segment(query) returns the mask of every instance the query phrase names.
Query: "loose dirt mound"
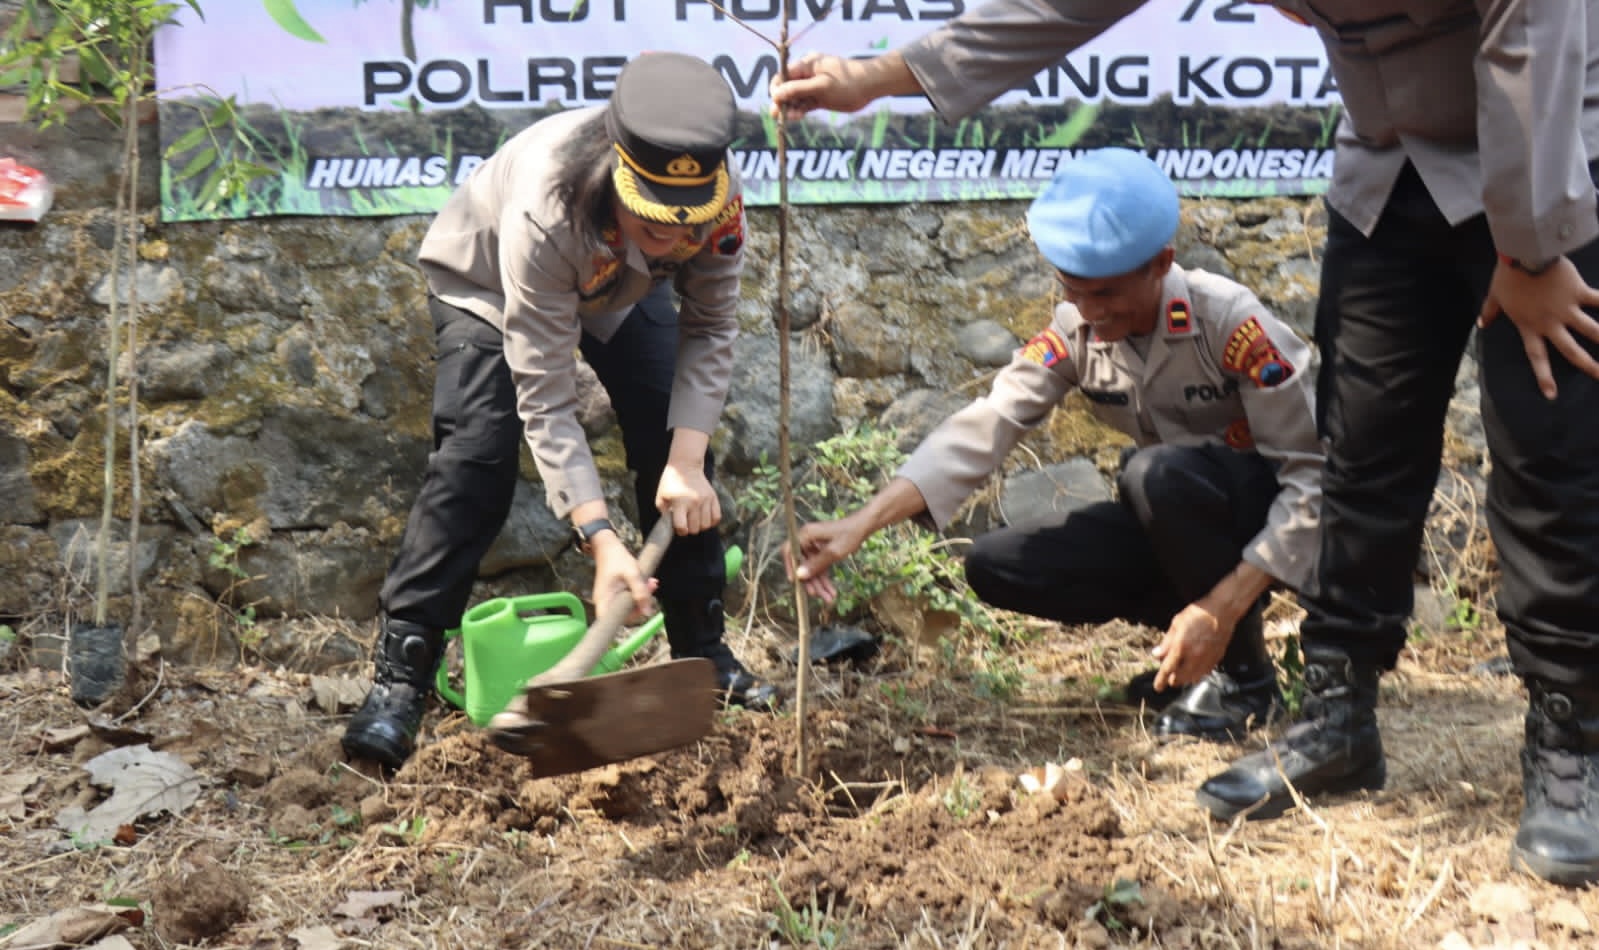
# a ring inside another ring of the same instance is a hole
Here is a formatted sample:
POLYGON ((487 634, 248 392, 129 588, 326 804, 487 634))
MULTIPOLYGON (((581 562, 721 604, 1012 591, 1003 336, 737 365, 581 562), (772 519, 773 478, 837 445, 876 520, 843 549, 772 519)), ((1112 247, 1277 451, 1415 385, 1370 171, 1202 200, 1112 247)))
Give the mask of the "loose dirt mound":
POLYGON ((582 774, 547 778, 490 745, 458 712, 431 712, 417 756, 392 777, 344 760, 337 740, 345 717, 318 708, 325 684, 303 675, 259 670, 162 672, 146 677, 144 703, 118 723, 77 710, 58 676, 37 671, 0 676, 0 726, 6 765, 0 784, 0 934, 96 903, 137 904, 145 919, 121 934, 136 947, 190 946, 815 947, 1390 947, 1589 946, 1599 897, 1509 875, 1504 858, 1519 810, 1519 683, 1463 672, 1479 656, 1425 651, 1384 680, 1382 716, 1391 780, 1383 793, 1325 802, 1279 821, 1232 827, 1210 824, 1192 803, 1192 787, 1238 752, 1232 747, 1151 741, 1137 712, 1099 703, 1099 684, 1136 673, 1145 634, 1113 627, 1055 632, 1028 647, 1026 680, 1004 700, 983 699, 971 674, 892 648, 869 670, 818 671, 809 719, 810 773, 797 777, 794 715, 726 712, 707 739, 691 747, 582 774), (54 823, 65 807, 105 800, 81 766, 103 750, 140 744, 175 755, 200 774, 205 791, 190 808, 140 817, 114 845, 72 840, 54 823), (1031 795, 1017 777, 1053 762, 1054 790, 1031 795))

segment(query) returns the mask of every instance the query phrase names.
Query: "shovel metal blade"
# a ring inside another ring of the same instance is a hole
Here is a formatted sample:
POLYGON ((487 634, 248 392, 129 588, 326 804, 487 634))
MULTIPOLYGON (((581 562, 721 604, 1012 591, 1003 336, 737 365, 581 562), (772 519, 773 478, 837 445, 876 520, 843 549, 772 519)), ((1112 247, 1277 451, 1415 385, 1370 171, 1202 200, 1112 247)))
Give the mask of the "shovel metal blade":
POLYGON ((663 751, 697 741, 710 731, 718 702, 714 665, 708 659, 692 658, 565 682, 529 686, 519 699, 490 722, 490 739, 501 750, 527 758, 541 777, 568 774, 663 751))

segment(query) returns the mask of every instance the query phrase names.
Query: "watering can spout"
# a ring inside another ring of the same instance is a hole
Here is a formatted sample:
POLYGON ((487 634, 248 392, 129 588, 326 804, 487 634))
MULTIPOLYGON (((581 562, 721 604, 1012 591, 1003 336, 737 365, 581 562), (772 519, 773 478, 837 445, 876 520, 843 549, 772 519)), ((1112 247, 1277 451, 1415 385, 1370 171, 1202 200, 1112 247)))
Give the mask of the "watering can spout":
POLYGON ((619 671, 637 651, 657 635, 664 626, 664 614, 657 613, 648 620, 629 636, 606 653, 597 664, 591 675, 609 674, 619 671))

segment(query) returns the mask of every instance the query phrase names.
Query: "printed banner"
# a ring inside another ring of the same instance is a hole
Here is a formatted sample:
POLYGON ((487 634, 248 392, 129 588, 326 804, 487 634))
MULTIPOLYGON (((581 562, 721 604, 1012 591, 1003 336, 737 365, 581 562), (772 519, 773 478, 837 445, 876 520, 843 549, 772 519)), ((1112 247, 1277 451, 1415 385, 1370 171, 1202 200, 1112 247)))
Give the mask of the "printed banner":
POLYGON ((553 111, 603 104, 628 58, 655 48, 693 53, 716 65, 733 89, 741 109, 735 153, 752 206, 776 204, 783 170, 790 202, 806 204, 1032 198, 1060 166, 1085 149, 1109 146, 1141 148, 1169 172, 1184 194, 1247 196, 1321 193, 1331 177, 1338 98, 1321 43, 1313 31, 1266 6, 1242 0, 1179 0, 1151 3, 966 120, 945 122, 922 96, 894 98, 854 115, 819 113, 787 126, 787 168, 777 168, 777 124, 766 114, 785 6, 795 12, 788 31, 791 58, 812 50, 862 57, 902 45, 974 6, 973 0, 383 0, 231 0, 203 4, 203 19, 185 6, 156 39, 162 146, 183 145, 163 166, 162 215, 172 221, 279 215, 385 215, 436 211, 454 187, 511 135, 553 111), (224 202, 200 193, 209 138, 195 131, 221 97, 239 102, 239 123, 252 160, 273 170, 224 202))

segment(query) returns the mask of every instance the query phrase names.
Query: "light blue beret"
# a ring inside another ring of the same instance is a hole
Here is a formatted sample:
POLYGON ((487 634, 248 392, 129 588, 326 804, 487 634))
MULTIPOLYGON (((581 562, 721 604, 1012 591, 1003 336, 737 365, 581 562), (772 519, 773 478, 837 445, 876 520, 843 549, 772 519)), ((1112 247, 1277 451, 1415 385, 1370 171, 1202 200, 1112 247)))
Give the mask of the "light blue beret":
POLYGON ((1176 235, 1180 208, 1175 186, 1154 162, 1138 151, 1102 147, 1069 161, 1032 203, 1027 218, 1030 233, 1039 250, 1058 269, 1073 276, 1092 279, 1117 276, 1134 270, 1158 254, 1176 235))

